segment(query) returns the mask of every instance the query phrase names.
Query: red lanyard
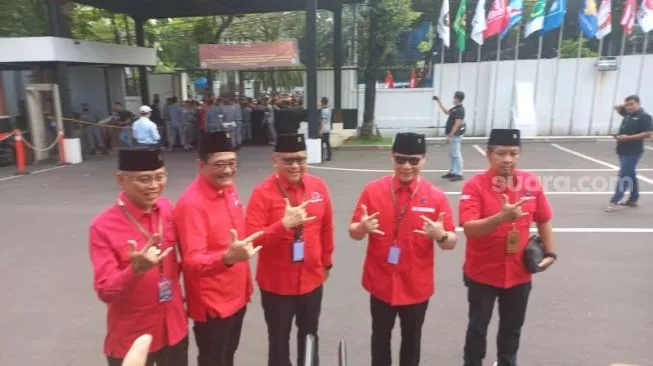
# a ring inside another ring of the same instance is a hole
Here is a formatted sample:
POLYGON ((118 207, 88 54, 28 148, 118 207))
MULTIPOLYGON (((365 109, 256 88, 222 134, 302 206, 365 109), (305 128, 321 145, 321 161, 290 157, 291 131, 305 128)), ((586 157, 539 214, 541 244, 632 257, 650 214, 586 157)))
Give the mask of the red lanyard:
POLYGON ((403 206, 404 207, 399 208, 399 204, 395 195, 394 176, 391 181, 391 196, 393 203, 395 214, 395 226, 394 230, 393 239, 394 244, 397 244, 396 240, 398 236, 399 226, 405 215, 406 210, 416 195, 420 187, 421 177, 418 177, 417 183, 415 188, 412 193, 409 199, 403 206))

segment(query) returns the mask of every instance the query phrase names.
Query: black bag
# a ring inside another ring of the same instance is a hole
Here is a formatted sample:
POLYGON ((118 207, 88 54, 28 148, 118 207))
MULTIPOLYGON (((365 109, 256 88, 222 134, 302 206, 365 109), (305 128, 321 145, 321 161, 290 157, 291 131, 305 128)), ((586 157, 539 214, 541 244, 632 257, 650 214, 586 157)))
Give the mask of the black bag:
POLYGON ((545 258, 544 249, 541 238, 537 235, 532 235, 529 240, 523 254, 524 258, 524 263, 528 271, 533 274, 540 272, 539 263, 545 258))

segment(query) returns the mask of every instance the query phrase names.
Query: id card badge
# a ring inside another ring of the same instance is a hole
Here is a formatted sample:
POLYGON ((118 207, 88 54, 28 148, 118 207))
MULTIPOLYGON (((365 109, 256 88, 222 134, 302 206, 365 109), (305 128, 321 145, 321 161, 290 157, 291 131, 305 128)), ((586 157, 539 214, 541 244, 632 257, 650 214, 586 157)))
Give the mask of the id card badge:
POLYGON ((292 245, 292 258, 293 262, 300 262, 304 260, 304 241, 302 240, 295 240, 292 245))
POLYGON ((163 278, 159 281, 158 286, 158 299, 159 303, 164 303, 170 301, 172 298, 172 284, 170 280, 165 278, 163 278))
POLYGON ((506 251, 509 254, 513 254, 519 252, 520 236, 519 232, 516 229, 512 228, 514 229, 510 231, 507 236, 506 251))
POLYGON ((389 264, 395 265, 399 264, 401 248, 395 244, 394 244, 390 246, 387 262, 388 261, 389 264))

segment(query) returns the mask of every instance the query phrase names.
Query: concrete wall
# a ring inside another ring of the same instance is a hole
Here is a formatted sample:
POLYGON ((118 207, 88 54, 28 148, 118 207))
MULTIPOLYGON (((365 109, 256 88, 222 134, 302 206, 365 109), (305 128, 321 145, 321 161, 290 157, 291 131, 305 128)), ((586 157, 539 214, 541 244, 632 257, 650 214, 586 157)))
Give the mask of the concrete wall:
MULTIPOLYGON (((653 84, 644 81, 653 76, 653 55, 643 56, 623 56, 620 71, 598 71, 595 67, 595 58, 551 60, 541 60, 537 73, 537 60, 499 61, 495 102, 494 76, 497 71, 497 62, 445 64, 442 70, 443 79, 440 84, 441 66, 435 65, 435 88, 405 89, 377 89, 375 115, 376 123, 382 134, 392 136, 398 132, 408 130, 425 132, 430 136, 442 136, 444 130, 435 128, 446 124, 446 116, 440 113, 432 101, 432 95, 441 95, 445 106, 451 106, 453 93, 457 90, 465 91, 466 122, 468 127, 468 136, 486 136, 492 127, 501 128, 510 126, 515 64, 517 66, 516 81, 533 83, 538 135, 605 135, 618 130, 620 117, 612 112, 613 105, 628 95, 637 93, 638 80, 642 80, 640 94, 643 107, 653 109, 653 84), (560 66, 557 81, 555 77, 558 62, 560 66), (644 60, 643 72, 640 76, 640 68, 644 60), (536 74, 539 74, 536 87, 536 74), (574 90, 577 75, 578 81, 574 90)), ((364 100, 364 89, 359 89, 359 127, 362 123, 364 100)))

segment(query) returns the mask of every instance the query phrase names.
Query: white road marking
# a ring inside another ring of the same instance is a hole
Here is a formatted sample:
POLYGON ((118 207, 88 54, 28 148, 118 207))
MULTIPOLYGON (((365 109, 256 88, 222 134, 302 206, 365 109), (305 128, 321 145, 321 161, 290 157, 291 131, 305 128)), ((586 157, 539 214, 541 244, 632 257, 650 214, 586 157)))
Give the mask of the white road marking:
POLYGON ((474 144, 473 147, 475 150, 479 152, 482 156, 486 156, 486 152, 478 145, 474 144))
MULTIPOLYGON (((550 145, 568 153, 595 163, 611 168, 616 171, 618 171, 619 167, 615 165, 606 162, 592 157, 573 150, 568 148, 566 148, 554 143, 550 145)), ((637 174, 637 178, 642 181, 653 185, 653 180, 643 176, 637 174)))
POLYGON ((653 150, 653 147, 649 146, 644 146, 645 149, 649 150, 653 150))
POLYGON ((55 170, 62 168, 68 167, 74 165, 60 165, 62 166, 57 166, 38 170, 30 172, 29 173, 28 175, 17 175, 6 177, 0 178, 0 182, 5 181, 7 181, 31 175, 43 173, 55 170))
MULTIPOLYGON (((576 191, 578 192, 570 191, 545 191, 546 196, 555 195, 612 195, 615 193, 612 191, 576 191)), ((452 191, 443 192, 447 195, 460 195, 460 192, 452 191)), ((640 195, 653 195, 653 191, 649 191, 641 192, 640 190, 640 195)))
MULTIPOLYGON (((653 233, 653 228, 553 228, 553 233, 653 233)), ((530 233, 538 233, 537 228, 530 228, 530 233)), ((464 232, 463 228, 457 227, 455 232, 464 232)))
MULTIPOLYGON (((616 169, 598 168, 582 169, 560 168, 553 168, 549 169, 522 169, 531 172, 614 172, 616 169)), ((332 167, 309 165, 309 168, 313 169, 337 171, 358 172, 393 172, 392 170, 386 169, 375 169, 353 168, 332 167)), ((434 169, 436 170, 423 169, 422 173, 442 173, 449 171, 446 169, 434 169)), ((474 173, 485 172, 487 169, 466 169, 465 172, 474 173)), ((653 168, 644 168, 636 170, 640 171, 649 172, 653 171, 653 168)))

